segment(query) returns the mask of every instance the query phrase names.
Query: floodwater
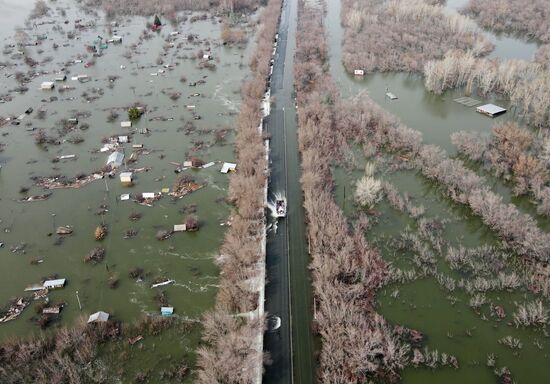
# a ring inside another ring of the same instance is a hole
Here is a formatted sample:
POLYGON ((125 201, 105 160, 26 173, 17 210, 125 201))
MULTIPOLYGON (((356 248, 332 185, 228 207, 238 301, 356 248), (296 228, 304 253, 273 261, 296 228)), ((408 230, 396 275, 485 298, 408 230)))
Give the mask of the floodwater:
MULTIPOLYGON (((499 33, 495 33, 484 28, 483 33, 488 39, 494 43, 495 49, 487 56, 491 58, 514 59, 533 60, 535 52, 539 49, 540 44, 533 40, 527 41, 523 39, 505 34, 499 33)), ((446 8, 458 11, 462 9, 468 4, 469 0, 446 0, 446 8)))
MULTIPOLYGON (((0 307, 12 298, 24 295, 24 288, 52 275, 67 279, 67 286, 49 293, 50 303, 66 303, 54 326, 69 325, 78 317, 102 310, 123 321, 132 321, 146 314, 159 314, 160 305, 153 297, 163 289, 177 316, 194 320, 214 304, 219 270, 214 264, 230 210, 224 199, 227 194, 228 175, 219 173, 223 161, 233 162, 233 123, 240 104, 239 90, 248 72, 249 55, 253 47, 253 31, 249 30, 249 43, 243 48, 221 46, 220 41, 220 22, 209 18, 192 23, 188 21, 178 26, 165 25, 160 33, 152 33, 150 39, 140 41, 139 36, 151 20, 140 18, 120 18, 112 32, 124 37, 122 44, 110 44, 92 67, 84 68, 91 54, 81 63, 68 65, 68 79, 51 91, 39 90, 41 82, 53 80, 54 73, 70 62, 99 36, 111 37, 102 17, 88 15, 60 0, 53 5, 65 9, 66 17, 53 10, 50 16, 40 20, 55 20, 64 31, 73 30, 74 19, 95 20, 97 25, 77 32, 75 39, 68 39, 49 24, 33 26, 26 30, 31 42, 36 35, 47 34, 47 40, 26 49, 35 60, 41 61, 50 55, 54 59, 37 67, 46 72, 27 84, 29 91, 0 106, 0 117, 17 117, 30 107, 35 110, 17 126, 7 124, 0 128, 0 140, 5 146, 0 155, 0 242, 6 243, 0 250, 0 307), (145 151, 134 164, 123 163, 122 169, 148 167, 148 171, 135 173, 133 187, 122 187, 118 176, 95 181, 79 189, 55 189, 48 200, 23 203, 17 202, 21 197, 46 193, 29 178, 39 176, 90 174, 106 165, 108 153, 97 152, 103 145, 102 140, 114 135, 131 135, 131 143, 123 145, 127 160, 132 152, 132 144, 143 144, 145 151), (129 193, 133 195, 173 188, 175 181, 182 175, 192 176, 203 188, 175 201, 165 195, 150 208, 120 199, 121 194, 129 193), (77 112, 90 113, 90 117, 81 117, 77 128, 63 137, 60 145, 37 146, 34 141, 32 128, 45 128, 48 135, 55 135, 61 119, 73 117, 77 112), (158 229, 170 230, 193 212, 199 217, 199 232, 176 233, 164 242, 156 239, 158 229), (127 120, 127 108, 136 101, 147 106, 147 112, 130 128, 121 128, 120 122, 127 120), (178 175, 174 163, 182 163, 192 156, 217 164, 205 169, 187 170, 178 175), (97 245, 107 249, 104 261, 95 265, 84 263, 84 257, 97 245), (197 51, 209 49, 216 69, 198 68, 197 51), (75 232, 58 243, 54 229, 62 225, 71 226, 75 232), (94 239, 94 228, 105 223, 109 233, 101 243, 94 239), (136 267, 144 268, 144 279, 129 278, 129 271, 136 267), (150 286, 157 280, 172 279, 175 283, 154 289, 150 286), (214 131, 229 129, 224 141, 215 142, 214 131), (90 76, 91 82, 72 81, 71 77, 81 74, 90 76), (72 154, 77 158, 53 163, 55 156, 72 154), (113 122, 106 122, 110 108, 120 114, 113 122), (137 236, 125 240, 124 235, 129 228, 137 230, 137 236), (173 37, 174 47, 167 46, 170 32, 176 30, 181 33, 173 37), (78 135, 85 141, 75 145, 65 140, 78 135), (129 221, 129 215, 135 212, 143 215, 140 221, 129 221), (38 109, 47 110, 45 120, 36 119, 38 109), (108 281, 119 278, 118 288, 110 289, 108 281), (169 69, 157 64, 158 57, 174 68, 169 69), (88 96, 101 95, 98 99, 87 103, 84 93, 88 96), (25 243, 24 251, 11 252, 12 248, 25 243), (168 96, 173 92, 182 93, 177 101, 168 96), (58 92, 63 85, 72 86, 74 90, 58 92), (196 34, 194 42, 186 40, 189 33, 196 34), (30 265, 32 259, 44 260, 39 265, 30 265), (30 189, 26 195, 19 192, 22 186, 30 189), (189 82, 206 81, 193 88, 189 82), (192 111, 203 117, 194 121, 192 111), (123 57, 127 51, 133 52, 130 59, 123 57), (137 133, 147 127, 150 134, 137 133), (118 77, 111 85, 108 76, 118 77), (55 52, 52 47, 55 42, 60 46, 55 52), (81 131, 83 122, 90 127, 81 131)), ((3 44, 13 44, 13 27, 22 25, 34 2, 18 2, 22 6, 11 8, 12 0, 0 2, 0 18, 11 26, 0 31, 3 44)), ((30 319, 36 316, 33 302, 18 319, 0 325, 0 341, 8 337, 28 335, 40 330, 30 319)), ((15 87, 13 72, 30 69, 18 59, 19 66, 0 70, 2 94, 15 87)), ((197 327, 189 350, 198 342, 197 327)), ((15 62, 8 53, 2 60, 15 62)))
MULTIPOLYGON (((505 308, 507 316, 501 323, 489 316, 489 308, 486 304, 478 314, 469 307, 469 295, 462 290, 446 291, 434 278, 429 277, 402 284, 391 284, 380 290, 378 311, 392 324, 399 324, 421 331, 425 337, 425 345, 430 349, 455 355, 459 359, 460 369, 443 368, 435 369, 407 367, 402 374, 402 383, 493 383, 497 380, 492 368, 486 365, 488 354, 496 355, 496 368, 508 367, 517 383, 546 383, 550 381, 550 372, 543 368, 550 362, 548 337, 539 330, 517 328, 508 324, 516 307, 514 303, 532 300, 533 296, 520 289, 510 292, 495 291, 486 295, 492 302, 505 308), (524 348, 515 351, 497 342, 508 335, 521 339, 524 348)), ((360 97, 365 91, 376 102, 407 125, 422 132, 425 143, 438 145, 452 155, 457 153, 449 138, 451 133, 462 130, 472 130, 489 133, 494 122, 519 119, 514 114, 508 113, 495 119, 485 117, 453 101, 457 97, 464 96, 463 91, 457 90, 438 96, 426 91, 421 76, 400 73, 370 74, 363 79, 354 78, 346 73, 341 61, 341 48, 343 32, 340 22, 340 1, 328 1, 326 22, 329 45, 331 73, 344 98, 360 97), (385 98, 386 89, 398 96, 398 100, 391 101, 385 98)), ((416 206, 423 205, 426 209, 425 217, 446 221, 442 236, 449 245, 473 248, 483 245, 494 245, 498 242, 493 233, 482 223, 480 218, 472 216, 469 209, 454 203, 443 194, 437 185, 413 171, 388 172, 381 167, 376 176, 391 183, 403 194, 407 192, 416 206)), ((367 234, 369 240, 377 246, 386 260, 403 269, 412 269, 411 257, 395 246, 392 240, 406 231, 416 232, 416 223, 406 215, 390 207, 387 202, 382 201, 375 207, 379 215, 377 222, 367 234)), ((359 156, 357 169, 350 171, 335 167, 334 174, 337 184, 335 198, 350 219, 357 217, 357 208, 353 202, 354 183, 364 172, 365 159, 359 156)), ((531 58, 534 45, 512 37, 497 38, 495 55, 506 58, 512 53, 516 57, 531 58)), ((510 186, 472 167, 487 178, 487 185, 521 210, 535 216, 534 207, 525 199, 513 198, 510 186)), ((436 252, 438 272, 456 279, 463 277, 450 270, 440 254, 436 252)), ((550 227, 548 218, 536 217, 540 226, 547 231, 550 227)), ((505 100, 479 99, 483 102, 493 102, 507 107, 505 100)), ((450 7, 461 6, 458 1, 448 1, 450 7)))

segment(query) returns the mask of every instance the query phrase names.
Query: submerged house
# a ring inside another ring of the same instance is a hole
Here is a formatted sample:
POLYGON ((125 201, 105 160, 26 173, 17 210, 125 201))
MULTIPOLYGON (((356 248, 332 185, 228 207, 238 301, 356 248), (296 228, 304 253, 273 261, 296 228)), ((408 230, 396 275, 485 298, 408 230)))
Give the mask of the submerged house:
POLYGON ((89 316, 88 323, 92 323, 107 322, 109 318, 110 314, 102 311, 99 311, 89 316))
POLYGON ((237 164, 233 163, 224 162, 223 167, 222 165, 221 173, 227 174, 227 173, 235 171, 236 169, 237 164))
POLYGON ((476 111, 485 115, 492 117, 494 117, 501 114, 506 112, 506 109, 496 105, 492 104, 485 104, 487 105, 483 105, 476 108, 476 111))
POLYGON ((113 167, 119 167, 122 165, 124 158, 124 154, 121 152, 113 152, 113 153, 109 155, 106 165, 110 165, 113 167))
POLYGON ((46 280, 43 284, 43 288, 52 289, 59 288, 63 288, 66 282, 66 279, 62 278, 63 279, 46 280))
POLYGON ((172 307, 161 307, 161 315, 164 316, 171 316, 173 314, 174 308, 172 307))
POLYGON ((131 185, 132 183, 132 176, 133 176, 132 172, 122 172, 120 175, 120 180, 123 185, 131 185))
POLYGON ((50 90, 54 88, 54 82, 48 81, 46 81, 41 83, 41 89, 44 90, 50 90))

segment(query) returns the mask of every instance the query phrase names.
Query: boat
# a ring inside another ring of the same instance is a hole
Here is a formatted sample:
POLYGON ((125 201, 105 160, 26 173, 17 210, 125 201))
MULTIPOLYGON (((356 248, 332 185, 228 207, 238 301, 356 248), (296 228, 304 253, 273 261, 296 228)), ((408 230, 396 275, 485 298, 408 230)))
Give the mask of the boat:
POLYGON ((287 212, 287 204, 285 199, 277 199, 275 205, 275 213, 277 217, 285 217, 287 212))

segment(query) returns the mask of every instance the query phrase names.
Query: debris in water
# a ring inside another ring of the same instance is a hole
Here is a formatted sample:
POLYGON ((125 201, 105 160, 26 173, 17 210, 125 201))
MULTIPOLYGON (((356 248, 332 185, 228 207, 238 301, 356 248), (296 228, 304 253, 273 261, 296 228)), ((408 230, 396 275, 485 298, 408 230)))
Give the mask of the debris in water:
POLYGON ((47 194, 29 196, 29 197, 19 199, 18 202, 30 202, 47 200, 51 195, 51 193, 45 193, 47 194))
POLYGON ((61 226, 56 229, 56 234, 61 235, 69 235, 73 233, 73 229, 71 227, 67 226, 61 226))
POLYGON ((21 297, 14 299, 9 305, 9 308, 5 312, 1 318, 0 316, 0 323, 1 323, 16 319, 23 311, 28 305, 30 301, 27 298, 21 297))

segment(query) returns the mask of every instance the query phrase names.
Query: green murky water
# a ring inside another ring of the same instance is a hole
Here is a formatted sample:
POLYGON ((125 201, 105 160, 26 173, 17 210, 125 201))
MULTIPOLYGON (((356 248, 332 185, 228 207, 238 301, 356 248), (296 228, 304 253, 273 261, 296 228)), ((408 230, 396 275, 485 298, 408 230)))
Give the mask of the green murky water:
MULTIPOLYGON (((78 317, 102 310, 123 321, 132 321, 146 314, 159 314, 160 306, 153 297, 159 291, 164 290, 178 317, 196 319, 213 304, 217 288, 218 270, 214 261, 223 238, 224 225, 230 210, 224 199, 227 193, 228 175, 220 173, 222 162, 233 160, 233 124, 240 101, 239 90, 247 74, 254 31, 249 28, 249 43, 243 48, 222 46, 220 40, 221 25, 217 18, 164 26, 160 33, 152 33, 150 39, 139 39, 148 18, 120 18, 112 32, 124 37, 122 44, 111 44, 89 69, 84 67, 90 56, 81 63, 72 63, 98 35, 109 39, 108 26, 103 17, 87 15, 69 2, 57 1, 48 15, 25 30, 32 42, 37 35, 46 34, 48 39, 25 50, 38 62, 51 55, 52 60, 38 66, 37 70, 46 71, 27 84, 29 92, 15 95, 12 101, 0 105, 0 117, 17 117, 30 107, 35 110, 17 126, 7 124, 0 128, 0 140, 5 146, 0 154, 0 240, 4 245, 0 250, 0 306, 23 294, 24 288, 54 274, 67 279, 67 286, 49 293, 50 303, 65 302, 65 306, 53 327, 70 324, 78 317), (29 187, 28 196, 45 193, 29 178, 39 176, 90 174, 105 166, 108 154, 96 152, 103 146, 102 139, 115 135, 131 135, 131 143, 123 145, 127 160, 132 152, 132 144, 143 144, 145 151, 134 164, 123 164, 133 168, 147 167, 149 171, 136 173, 133 187, 123 187, 118 178, 99 180, 79 189, 56 189, 48 200, 28 203, 16 202, 21 198, 20 187, 29 187), (150 208, 131 201, 120 201, 121 193, 139 194, 171 188, 180 175, 189 175, 206 187, 176 201, 165 195, 150 208), (47 134, 54 135, 61 119, 73 117, 77 111, 91 114, 80 119, 78 127, 61 139, 61 145, 35 145, 32 128, 44 128, 47 134), (183 223, 188 213, 195 210, 200 222, 200 231, 192 233, 175 233, 169 240, 159 241, 155 237, 159 229, 172 229, 174 225, 183 223), (127 107, 136 102, 145 103, 148 112, 130 129, 120 127, 120 122, 127 120, 127 107), (178 175, 173 171, 191 155, 216 165, 205 169, 187 170, 178 175), (40 83, 54 79, 54 73, 64 67, 69 71, 67 80, 51 91, 40 91, 40 83), (80 30, 72 40, 53 28, 73 31, 75 19, 94 20, 97 26, 80 30), (83 259, 96 245, 106 248, 106 260, 96 265, 86 264, 83 259), (197 51, 210 49, 216 69, 198 68, 197 51), (56 246, 55 227, 70 225, 75 231, 56 246), (108 235, 101 243, 94 240, 94 229, 103 222, 108 226, 108 235), (151 286, 156 278, 174 279, 175 283, 153 290, 151 286), (127 275, 133 267, 144 268, 144 279, 132 279, 127 275), (215 142, 215 130, 230 129, 223 142, 215 142), (91 82, 81 83, 70 78, 82 74, 90 76, 91 82), (72 154, 78 158, 52 163, 54 157, 72 154), (114 122, 106 122, 111 107, 120 115, 114 122), (132 228, 138 231, 136 238, 124 239, 125 231, 132 228), (64 141, 76 135, 84 138, 84 143, 74 144, 64 141), (109 288, 108 281, 115 276, 120 280, 117 289, 109 288), (142 213, 141 220, 133 222, 128 219, 132 212, 142 213), (101 96, 96 100, 87 103, 82 94, 101 96), (39 108, 47 111, 45 120, 36 119, 39 108), (169 69, 157 64, 158 57, 174 68, 169 69), (24 251, 11 252, 12 248, 25 243, 24 251), (168 96, 173 92, 182 93, 177 101, 168 96), (72 86, 74 90, 58 92, 63 85, 72 86), (187 84, 200 80, 206 81, 193 88, 187 84), (67 16, 62 16, 54 7, 63 7, 67 16), (44 260, 39 265, 30 265, 32 259, 44 260), (193 120, 192 110, 201 116, 200 120, 193 120), (107 76, 117 76, 111 87, 107 76), (195 34, 194 42, 188 41, 187 34, 195 34), (86 131, 78 128, 84 123, 90 125, 86 131), (194 126, 193 132, 185 132, 190 123, 194 126), (57 24, 38 24, 53 19, 57 24), (170 32, 178 30, 180 35, 170 37, 170 32), (131 58, 123 57, 128 50, 132 52, 131 58), (139 134, 147 127, 151 134, 139 134), (83 309, 78 306, 77 291, 83 309), (54 52, 53 43, 60 45, 54 52)), ((0 3, 0 19, 6 20, 0 31, 3 44, 13 44, 14 26, 22 26, 35 1, 18 2, 4 1, 0 3)), ((31 303, 18 319, 0 325, 0 339, 37 333, 39 329, 32 321, 35 303, 31 303)), ((19 63, 17 67, 0 69, 2 94, 15 87, 14 72, 30 69, 21 61, 9 58, 16 48, 1 60, 19 63)), ((198 341, 198 327, 194 328, 188 349, 192 350, 198 341)), ((177 350, 178 342, 171 342, 165 351, 177 350)))
MULTIPOLYGON (((392 323, 420 330, 425 336, 425 346, 455 355, 460 362, 460 369, 442 368, 432 370, 425 368, 406 368, 402 376, 404 383, 462 383, 466 382, 493 383, 497 380, 492 368, 486 366, 487 354, 494 354, 497 358, 496 367, 508 367, 517 383, 545 383, 550 381, 550 373, 544 368, 549 362, 550 340, 540 330, 518 329, 510 323, 516 302, 522 302, 534 298, 522 289, 511 292, 493 292, 486 295, 495 305, 501 305, 506 311, 507 317, 499 323, 490 317, 487 304, 477 314, 469 305, 470 296, 460 289, 450 292, 441 287, 434 278, 429 277, 403 284, 392 284, 383 288, 379 295, 379 312, 392 323), (519 338, 524 346, 521 350, 515 351, 497 342, 507 335, 519 338)), ((330 71, 344 98, 359 96, 366 91, 372 99, 407 125, 422 132, 425 143, 438 145, 454 156, 457 152, 450 139, 450 134, 462 130, 472 130, 489 133, 494 122, 519 119, 512 112, 494 119, 487 118, 452 100, 465 95, 460 89, 440 96, 434 95, 425 90, 421 76, 396 73, 367 75, 361 81, 347 74, 341 62, 341 44, 343 32, 340 22, 340 1, 329 1, 326 22, 330 53, 330 71), (398 96, 399 100, 391 101, 385 98, 386 89, 398 96)), ((498 243, 493 233, 465 207, 454 203, 443 195, 437 185, 413 171, 376 174, 397 187, 401 194, 408 193, 415 205, 423 205, 426 209, 425 217, 448 220, 443 233, 444 240, 453 246, 462 245, 469 248, 498 243)), ((417 227, 412 219, 392 207, 384 200, 376 206, 378 221, 367 235, 380 249, 386 260, 404 269, 411 268, 410 256, 392 246, 391 239, 399 236, 408 228, 415 233, 417 227)), ((358 213, 353 201, 354 182, 364 174, 364 159, 359 159, 357 170, 333 169, 337 183, 336 200, 351 219, 358 213)), ((496 43, 491 57, 531 59, 538 44, 507 36, 497 36, 486 30, 487 36, 496 43)), ((536 217, 540 227, 547 231, 550 227, 550 220, 536 216, 534 206, 526 199, 513 197, 510 186, 473 166, 467 165, 487 178, 487 185, 521 210, 536 217)), ((449 269, 442 257, 438 256, 438 269, 444 276, 461 277, 449 269)), ((460 8, 465 2, 461 0, 447 2, 450 8, 460 8)), ((481 98, 480 100, 507 106, 507 101, 481 98)))

